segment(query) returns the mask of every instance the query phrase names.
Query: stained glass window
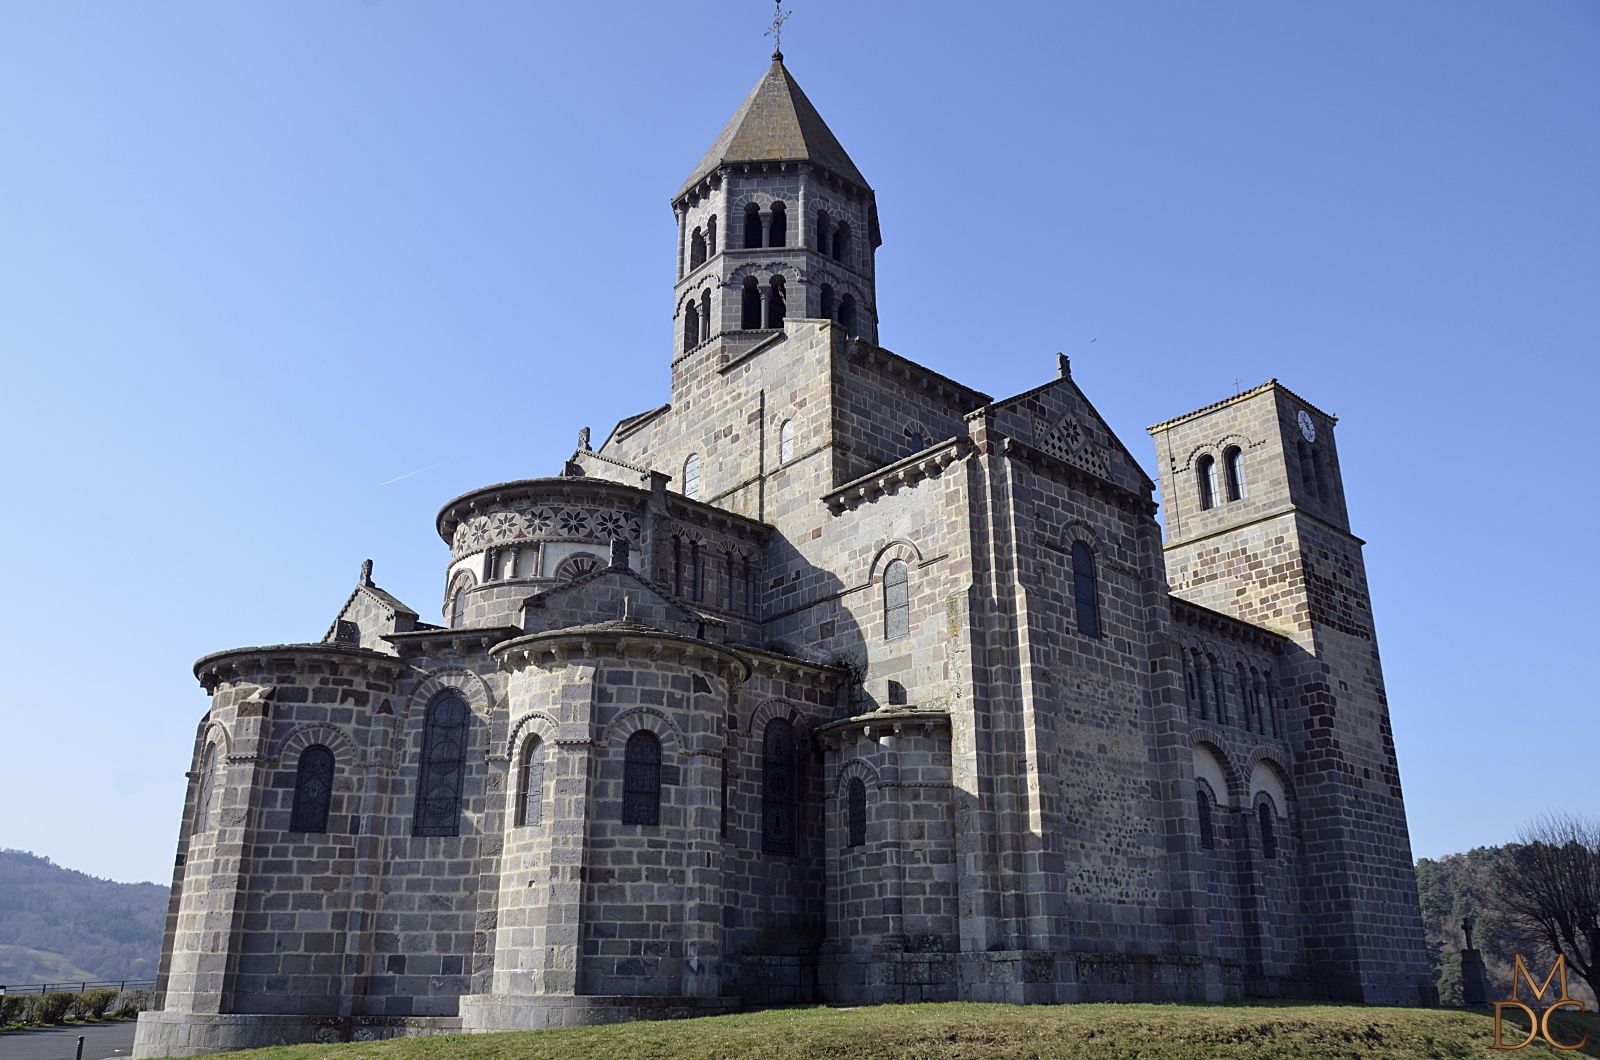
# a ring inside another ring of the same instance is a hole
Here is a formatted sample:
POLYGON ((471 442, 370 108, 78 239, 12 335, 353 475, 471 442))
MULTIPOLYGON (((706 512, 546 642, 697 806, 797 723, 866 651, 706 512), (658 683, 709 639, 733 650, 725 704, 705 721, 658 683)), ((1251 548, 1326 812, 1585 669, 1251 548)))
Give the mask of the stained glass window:
POLYGON ((1093 553, 1083 541, 1075 541, 1071 549, 1077 625, 1079 632, 1085 635, 1098 637, 1101 633, 1098 610, 1097 580, 1093 553))
POLYGON ((426 710, 423 747, 414 820, 414 834, 418 836, 458 836, 470 711, 460 694, 453 690, 444 690, 434 697, 426 710))
POLYGON ((773 719, 766 724, 763 736, 763 767, 762 790, 763 818, 763 851, 770 854, 793 855, 797 853, 797 819, 798 811, 797 744, 795 732, 791 723, 783 719, 773 719))
POLYGON ((289 831, 299 833, 326 833, 330 808, 335 762, 333 753, 324 745, 313 745, 304 749, 299 757, 295 783, 293 806, 289 831))
POLYGON ((536 826, 542 824, 542 807, 544 788, 545 761, 542 742, 536 736, 526 742, 520 764, 516 822, 518 826, 536 826))
POLYGON ((885 569, 883 579, 885 639, 891 640, 906 636, 909 632, 909 615, 908 566, 904 561, 894 560, 885 569))
POLYGON ((1200 509, 1206 510, 1214 507, 1216 495, 1215 468, 1215 459, 1209 455, 1204 455, 1198 462, 1196 472, 1200 509))
POLYGON ((625 745, 624 766, 624 788, 622 812, 622 824, 659 825, 661 786, 661 746, 658 738, 649 731, 641 730, 632 734, 625 745))
POLYGON ((866 789, 863 781, 859 777, 850 779, 847 788, 848 846, 853 848, 865 845, 866 839, 866 789))

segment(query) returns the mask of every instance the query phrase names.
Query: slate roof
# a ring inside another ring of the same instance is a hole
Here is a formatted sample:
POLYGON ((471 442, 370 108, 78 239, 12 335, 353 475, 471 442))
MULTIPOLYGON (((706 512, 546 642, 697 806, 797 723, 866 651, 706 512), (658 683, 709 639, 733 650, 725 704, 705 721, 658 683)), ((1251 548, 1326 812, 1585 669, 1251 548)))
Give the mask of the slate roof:
POLYGON ((725 163, 780 161, 808 161, 867 189, 869 185, 825 122, 778 57, 774 59, 762 79, 748 95, 674 198, 679 198, 725 163))

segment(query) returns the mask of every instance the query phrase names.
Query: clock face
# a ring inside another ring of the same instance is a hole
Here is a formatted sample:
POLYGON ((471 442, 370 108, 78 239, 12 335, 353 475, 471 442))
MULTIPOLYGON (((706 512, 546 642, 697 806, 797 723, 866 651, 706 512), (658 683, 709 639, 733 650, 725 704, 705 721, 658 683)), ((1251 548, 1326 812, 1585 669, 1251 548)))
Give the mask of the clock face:
POLYGON ((1298 415, 1298 425, 1302 434, 1308 442, 1314 442, 1316 437, 1316 425, 1307 411, 1301 410, 1298 415))

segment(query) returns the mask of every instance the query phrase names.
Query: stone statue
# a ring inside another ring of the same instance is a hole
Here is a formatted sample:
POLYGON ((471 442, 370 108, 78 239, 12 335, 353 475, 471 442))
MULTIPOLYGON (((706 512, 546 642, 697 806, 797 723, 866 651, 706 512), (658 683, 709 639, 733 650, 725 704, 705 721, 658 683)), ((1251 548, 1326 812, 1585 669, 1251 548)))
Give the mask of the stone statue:
POLYGON ((591 429, 586 426, 581 428, 578 433, 578 449, 581 451, 591 451, 591 429))
POLYGON ((370 558, 363 561, 360 570, 360 584, 364 586, 371 586, 373 583, 373 570, 374 566, 373 562, 370 558))

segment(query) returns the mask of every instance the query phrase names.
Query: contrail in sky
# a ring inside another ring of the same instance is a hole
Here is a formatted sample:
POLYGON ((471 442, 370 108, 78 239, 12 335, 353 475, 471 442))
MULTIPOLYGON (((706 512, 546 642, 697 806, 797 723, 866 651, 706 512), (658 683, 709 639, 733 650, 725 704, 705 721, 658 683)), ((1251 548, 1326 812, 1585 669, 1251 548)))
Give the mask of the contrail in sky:
POLYGON ((402 480, 425 472, 443 466, 449 461, 442 461, 437 463, 405 473, 380 483, 379 486, 386 486, 402 480))

